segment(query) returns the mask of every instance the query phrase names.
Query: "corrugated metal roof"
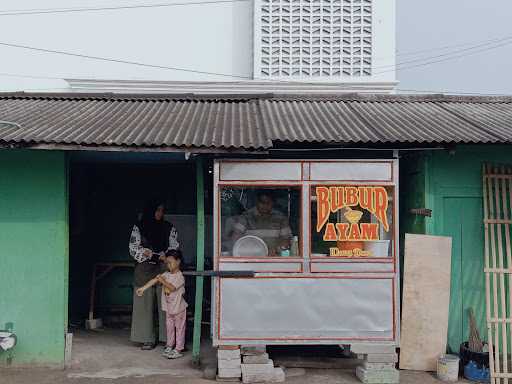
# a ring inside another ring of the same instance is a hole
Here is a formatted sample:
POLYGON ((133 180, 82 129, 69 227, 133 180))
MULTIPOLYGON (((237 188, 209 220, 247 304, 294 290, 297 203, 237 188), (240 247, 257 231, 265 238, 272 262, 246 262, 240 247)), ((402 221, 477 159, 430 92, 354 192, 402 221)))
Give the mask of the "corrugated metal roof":
POLYGON ((293 95, 280 96, 264 95, 183 95, 55 94, 19 94, 0 94, 0 120, 15 122, 20 126, 0 125, 0 141, 7 143, 37 143, 69 145, 164 147, 185 147, 257 149, 271 148, 273 142, 354 143, 512 143, 512 97, 482 97, 367 95, 329 95, 315 96, 293 95))
POLYGON ((180 100, 157 98, 73 98, 18 97, 4 98, 0 97, 0 115, 2 119, 17 122, 21 127, 0 127, 0 140, 7 142, 23 142, 92 145, 155 147, 168 146, 235 148, 266 148, 272 146, 258 120, 257 104, 248 100, 205 100, 201 99, 187 100, 180 100))
POLYGON ((350 107, 350 103, 327 100, 322 101, 308 100, 269 100, 259 100, 263 121, 270 138, 277 141, 320 142, 375 142, 381 139, 378 130, 370 128, 359 114, 350 107))
POLYGON ((418 97, 392 95, 375 97, 360 96, 335 100, 331 98, 303 100, 295 99, 265 99, 260 101, 263 120, 271 139, 283 141, 328 142, 434 143, 483 143, 512 142, 512 99, 468 98, 468 102, 459 103, 460 98, 418 97))
POLYGON ((469 122, 471 122, 485 130, 489 133, 500 137, 501 140, 508 141, 512 140, 512 103, 473 103, 455 102, 453 103, 442 103, 443 107, 447 109, 451 112, 459 116, 469 122))

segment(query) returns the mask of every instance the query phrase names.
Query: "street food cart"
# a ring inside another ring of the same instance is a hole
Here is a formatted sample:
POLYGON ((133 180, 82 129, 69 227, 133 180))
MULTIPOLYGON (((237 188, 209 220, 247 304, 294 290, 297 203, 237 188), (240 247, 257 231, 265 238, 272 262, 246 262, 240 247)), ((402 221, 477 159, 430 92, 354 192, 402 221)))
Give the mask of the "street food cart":
POLYGON ((219 271, 250 270, 255 272, 254 278, 214 278, 212 297, 212 332, 214 345, 339 344, 371 343, 397 345, 399 339, 398 276, 398 159, 380 160, 217 160, 214 164, 214 268, 219 271), (297 251, 265 255, 255 246, 255 254, 234 252, 235 245, 230 240, 229 233, 239 217, 255 204, 255 196, 262 191, 271 191, 273 198, 273 210, 285 217, 291 230, 291 238, 298 241, 297 251))

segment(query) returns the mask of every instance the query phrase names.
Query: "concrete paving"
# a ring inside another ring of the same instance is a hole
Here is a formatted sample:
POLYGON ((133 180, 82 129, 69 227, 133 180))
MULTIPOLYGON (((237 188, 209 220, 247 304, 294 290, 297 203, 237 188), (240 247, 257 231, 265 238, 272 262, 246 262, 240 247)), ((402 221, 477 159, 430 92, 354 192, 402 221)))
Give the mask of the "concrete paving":
MULTIPOLYGON (((163 375, 171 377, 178 377, 201 378, 203 373, 192 365, 191 351, 186 352, 183 358, 172 360, 162 357, 163 346, 161 345, 150 351, 143 351, 136 345, 129 342, 129 329, 102 329, 104 330, 87 331, 81 330, 74 333, 72 359, 67 375, 72 378, 117 379, 125 377, 141 377, 163 375)), ((215 352, 211 346, 205 343, 202 347, 201 359, 204 364, 215 364, 215 352)))
MULTIPOLYGON (((191 358, 191 351, 186 352, 182 359, 170 360, 161 357, 162 345, 151 351, 142 351, 128 340, 129 331, 125 329, 118 330, 110 329, 95 331, 78 331, 74 333, 72 360, 69 368, 65 370, 53 369, 29 368, 19 369, 13 368, 0 368, 0 384, 7 384, 60 384, 64 383, 77 384, 105 384, 211 384, 215 381, 203 379, 203 370, 193 366, 191 358)), ((355 376, 354 369, 321 369, 287 368, 286 373, 286 383, 301 384, 356 384, 360 383, 355 376)), ((441 383, 430 373, 406 371, 400 371, 400 380, 401 384, 430 384, 441 383)), ((204 367, 215 364, 215 350, 206 342, 202 348, 201 359, 204 367)))

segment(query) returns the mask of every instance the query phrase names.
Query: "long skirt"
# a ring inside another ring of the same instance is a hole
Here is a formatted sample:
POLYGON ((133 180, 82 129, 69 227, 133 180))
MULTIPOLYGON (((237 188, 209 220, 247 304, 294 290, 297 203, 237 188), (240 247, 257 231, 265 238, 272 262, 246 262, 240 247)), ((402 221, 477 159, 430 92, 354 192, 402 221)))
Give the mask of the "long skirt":
POLYGON ((162 311, 161 304, 161 299, 162 289, 160 284, 147 289, 141 297, 136 295, 136 291, 138 287, 134 287, 132 320, 130 340, 133 342, 144 343, 166 342, 166 321, 165 312, 162 311), (155 334, 155 328, 158 323, 158 341, 155 334))

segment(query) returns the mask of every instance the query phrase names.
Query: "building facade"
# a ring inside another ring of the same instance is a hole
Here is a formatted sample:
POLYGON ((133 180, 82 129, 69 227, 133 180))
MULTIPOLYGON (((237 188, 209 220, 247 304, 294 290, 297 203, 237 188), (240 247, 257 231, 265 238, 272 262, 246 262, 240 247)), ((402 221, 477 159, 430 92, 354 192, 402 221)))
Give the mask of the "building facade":
MULTIPOLYGON (((212 155, 223 157, 278 159, 396 159, 399 167, 399 238, 408 232, 453 236, 449 347, 453 351, 467 336, 467 308, 474 308, 482 336, 484 328, 482 189, 481 176, 482 163, 510 164, 510 98, 474 98, 379 96, 312 96, 290 95, 286 97, 238 96, 214 97, 153 95, 83 95, 71 93, 54 95, 28 94, 3 95, 0 99, 1 120, 16 121, 18 125, 2 125, 0 130, 2 207, 0 220, 2 241, 0 280, 2 284, 0 327, 11 325, 18 338, 12 364, 63 365, 65 358, 65 340, 70 324, 67 314, 83 316, 88 312, 90 279, 93 263, 101 261, 128 261, 127 242, 130 230, 144 196, 144 185, 163 176, 171 207, 171 219, 182 220, 183 235, 194 232, 196 211, 194 162, 198 156, 213 165, 212 155), (419 216, 410 209, 432 209, 432 217, 419 216), (133 176, 146 177, 140 188, 132 183, 133 176), (179 179, 183 187, 172 187, 179 179), (493 120, 486 119, 492 109, 493 120)), ((101 304, 130 305, 131 271, 110 274, 97 293, 97 302, 101 304)), ((213 179, 206 175, 204 214, 207 228, 213 228, 213 179)), ((213 238, 205 236, 206 268, 212 268, 213 238)), ((193 267, 195 250, 193 246, 186 251, 193 267)), ((184 244, 195 244, 196 237, 184 237, 184 244)), ((2 353, 0 359, 6 363, 8 356, 2 353)))

